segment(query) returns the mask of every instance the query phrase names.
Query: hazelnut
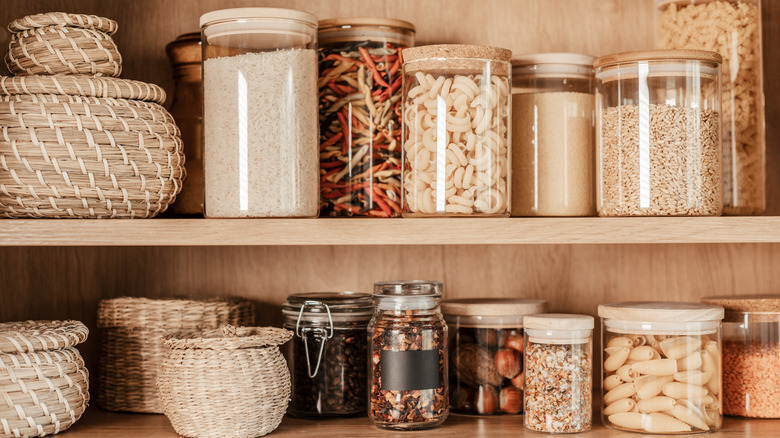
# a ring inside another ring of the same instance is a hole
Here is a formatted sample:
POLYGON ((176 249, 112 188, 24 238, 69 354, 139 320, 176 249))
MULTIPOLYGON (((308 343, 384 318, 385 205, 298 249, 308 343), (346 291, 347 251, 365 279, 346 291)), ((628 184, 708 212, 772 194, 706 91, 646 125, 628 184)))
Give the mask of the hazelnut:
POLYGON ((504 412, 510 414, 518 414, 522 409, 522 391, 514 387, 509 386, 502 389, 500 396, 500 409, 504 412))
POLYGON ((511 379, 517 376, 522 370, 522 357, 519 351, 512 349, 505 348, 497 351, 494 357, 495 364, 498 371, 503 377, 511 379))
POLYGON ((524 372, 523 374, 522 372, 510 380, 513 386, 521 390, 525 389, 524 388, 524 372))
POLYGON ((499 404, 497 392, 493 386, 489 385, 480 385, 476 391, 474 404, 477 412, 480 414, 491 414, 495 412, 499 404))
POLYGON ((504 347, 513 349, 519 352, 524 352, 524 343, 523 336, 518 334, 510 334, 503 345, 504 347))

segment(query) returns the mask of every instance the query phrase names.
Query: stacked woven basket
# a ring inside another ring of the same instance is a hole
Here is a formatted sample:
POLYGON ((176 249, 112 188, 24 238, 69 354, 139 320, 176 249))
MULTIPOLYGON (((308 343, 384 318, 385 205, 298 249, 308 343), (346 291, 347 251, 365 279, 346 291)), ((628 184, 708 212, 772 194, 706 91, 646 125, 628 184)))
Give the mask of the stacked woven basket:
POLYGON ((161 105, 165 100, 165 92, 156 85, 117 78, 122 68, 121 57, 111 37, 118 28, 116 21, 96 16, 61 13, 46 13, 15 20, 8 26, 12 34, 6 64, 15 77, 0 77, 0 216, 15 217, 88 218, 150 218, 166 210, 181 189, 184 176, 184 157, 180 132, 171 116, 161 105))

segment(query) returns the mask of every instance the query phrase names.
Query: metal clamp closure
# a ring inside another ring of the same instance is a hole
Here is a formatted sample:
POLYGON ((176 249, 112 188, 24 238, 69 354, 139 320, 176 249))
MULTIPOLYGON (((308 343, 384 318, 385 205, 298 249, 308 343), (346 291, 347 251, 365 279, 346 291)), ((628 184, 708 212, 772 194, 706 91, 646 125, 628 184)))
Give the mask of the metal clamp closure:
POLYGON ((329 306, 319 301, 313 300, 307 300, 301 306, 296 324, 296 335, 303 339, 307 363, 308 376, 313 379, 317 374, 321 363, 326 341, 332 338, 334 333, 333 322, 329 306), (328 317, 328 328, 318 327, 301 327, 301 321, 304 313, 307 306, 312 308, 317 307, 324 309, 328 317), (318 357, 313 371, 309 352, 308 339, 310 333, 315 340, 320 342, 318 357))

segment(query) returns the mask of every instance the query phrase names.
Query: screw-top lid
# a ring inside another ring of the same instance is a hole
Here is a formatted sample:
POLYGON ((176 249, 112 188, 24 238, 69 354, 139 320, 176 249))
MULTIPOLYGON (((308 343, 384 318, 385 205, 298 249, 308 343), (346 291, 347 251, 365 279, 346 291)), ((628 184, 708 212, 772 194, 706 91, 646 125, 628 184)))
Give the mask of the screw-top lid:
POLYGON ((594 318, 589 315, 552 313, 544 314, 532 315, 524 317, 524 323, 525 329, 551 330, 554 331, 569 331, 592 330, 594 327, 594 318))
POLYGON ((335 18, 320 20, 318 24, 320 32, 331 30, 334 28, 339 28, 357 26, 369 26, 395 28, 415 32, 416 30, 415 26, 410 22, 402 20, 385 18, 365 17, 358 17, 354 18, 335 18))
POLYGON ((609 65, 642 61, 701 61, 722 63, 722 56, 716 52, 700 50, 684 50, 676 49, 673 50, 633 51, 607 55, 597 58, 594 62, 594 68, 597 68, 609 65))
POLYGON ((265 19, 284 19, 301 21, 316 26, 318 21, 315 16, 309 13, 290 9, 278 8, 254 7, 249 7, 245 8, 237 8, 216 10, 203 14, 200 18, 200 27, 216 22, 226 20, 265 19))
POLYGON ((522 316, 541 313, 544 312, 547 303, 545 300, 531 299, 518 299, 498 298, 494 299, 474 298, 443 301, 441 305, 442 311, 446 315, 471 316, 522 316))
POLYGON ((409 281, 386 281, 374 283, 373 297, 378 308, 384 310, 407 310, 430 309, 434 308, 438 305, 438 301, 441 297, 443 289, 443 283, 436 281, 411 280, 409 281))
POLYGON ((173 41, 166 45, 166 53, 174 65, 189 64, 200 64, 202 60, 201 43, 201 36, 200 32, 193 32, 180 35, 173 41))
POLYGON ((598 316, 607 319, 627 321, 662 322, 687 322, 720 321, 724 316, 724 310, 722 306, 689 302, 620 302, 614 303, 602 304, 598 306, 598 316))
POLYGON ((769 294, 765 295, 743 295, 721 296, 706 297, 701 300, 705 303, 725 307, 725 316, 724 321, 729 322, 742 322, 747 315, 751 321, 758 322, 766 321, 769 322, 777 322, 780 318, 780 294, 769 294))

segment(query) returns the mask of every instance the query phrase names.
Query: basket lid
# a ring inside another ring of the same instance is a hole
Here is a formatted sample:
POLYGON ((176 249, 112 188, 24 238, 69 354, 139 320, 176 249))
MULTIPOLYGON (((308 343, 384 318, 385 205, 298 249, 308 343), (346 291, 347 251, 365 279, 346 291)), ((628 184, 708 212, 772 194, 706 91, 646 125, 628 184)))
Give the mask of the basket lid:
POLYGON ((249 348, 257 348, 277 346, 285 343, 292 338, 293 332, 285 329, 273 327, 237 327, 230 325, 223 325, 218 329, 181 332, 162 337, 163 344, 172 349, 196 349, 219 350, 233 350, 249 348))
POLYGON ((56 75, 0 76, 0 95, 37 94, 74 95, 91 97, 129 99, 148 101, 163 104, 166 98, 165 91, 157 85, 139 81, 107 77, 93 77, 89 76, 60 74, 56 75))
POLYGON ((701 300, 705 303, 725 307, 725 316, 724 320, 728 322, 741 322, 747 314, 756 322, 765 321, 777 322, 780 317, 780 294, 756 294, 754 295, 742 295, 720 296, 705 297, 701 300))
POLYGON ((659 50, 637 51, 625 52, 601 56, 594 61, 594 68, 604 67, 603 66, 642 61, 698 61, 722 63, 722 56, 716 52, 702 50, 672 49, 667 50, 659 50))
POLYGON ((8 24, 8 30, 11 32, 19 32, 35 28, 39 28, 56 25, 99 30, 109 35, 115 34, 118 29, 118 23, 114 20, 94 15, 79 14, 75 14, 63 12, 49 12, 31 15, 17 19, 8 24))
POLYGON ((83 323, 73 320, 57 320, 53 321, 43 320, 30 320, 14 322, 0 323, 0 352, 7 353, 27 353, 39 351, 50 351, 74 346, 83 342, 87 339, 89 331, 83 323))
POLYGON ((443 301, 441 305, 442 312, 446 315, 471 316, 522 316, 541 313, 545 311, 547 301, 536 299, 519 299, 497 298, 493 299, 475 298, 443 301))
POLYGON ((594 327, 594 318, 589 315, 571 314, 549 313, 547 314, 532 315, 524 317, 524 325, 526 329, 534 329, 560 331, 569 331, 592 330, 594 327))
POLYGON ((601 318, 625 321, 666 322, 686 322, 719 321, 725 316, 723 307, 714 305, 688 302, 620 302, 616 303, 600 304, 598 308, 598 314, 601 318))
POLYGON ((187 330, 199 328, 208 328, 212 329, 226 323, 231 323, 239 325, 250 325, 254 323, 254 305, 249 301, 237 298, 229 297, 193 300, 176 298, 156 299, 141 297, 121 297, 101 300, 98 306, 98 327, 105 328, 113 327, 151 329, 187 330))

